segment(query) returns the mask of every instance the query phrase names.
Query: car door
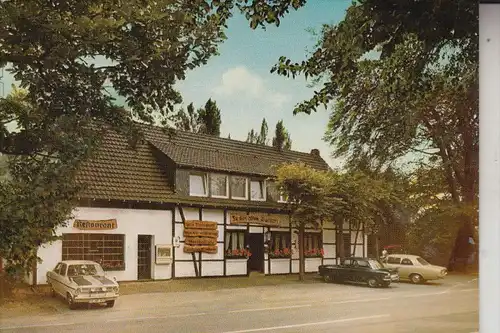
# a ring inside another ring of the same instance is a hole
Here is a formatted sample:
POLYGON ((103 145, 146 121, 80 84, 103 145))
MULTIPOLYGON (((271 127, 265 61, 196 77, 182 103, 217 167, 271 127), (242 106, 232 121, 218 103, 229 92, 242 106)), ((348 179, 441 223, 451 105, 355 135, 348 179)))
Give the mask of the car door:
POLYGON ((355 273, 357 282, 365 282, 367 281, 369 276, 371 276, 371 268, 367 260, 357 260, 357 264, 355 268, 354 273, 355 273))
POLYGON ((353 260, 353 264, 351 269, 351 273, 352 277, 355 282, 364 282, 366 281, 369 274, 368 270, 370 266, 369 267, 368 261, 364 260, 353 260))
POLYGON ((409 278, 409 276, 412 272, 413 264, 410 258, 402 258, 400 266, 400 276, 402 276, 405 278, 409 278))
POLYGON ((402 276, 401 265, 401 257, 397 256, 388 256, 387 261, 385 265, 387 268, 398 269, 399 275, 402 276))
POLYGON ((60 269, 62 265, 63 264, 59 262, 52 271, 48 274, 50 277, 50 281, 48 281, 52 286, 55 292, 59 293, 60 288, 59 275, 60 269))
POLYGON ((59 272, 56 276, 58 288, 57 292, 62 295, 65 295, 66 293, 67 286, 66 277, 67 264, 63 263, 62 263, 60 267, 59 272))
POLYGON ((346 259, 341 262, 341 263, 339 271, 339 276, 342 281, 351 281, 351 271, 350 273, 351 265, 351 259, 346 259))

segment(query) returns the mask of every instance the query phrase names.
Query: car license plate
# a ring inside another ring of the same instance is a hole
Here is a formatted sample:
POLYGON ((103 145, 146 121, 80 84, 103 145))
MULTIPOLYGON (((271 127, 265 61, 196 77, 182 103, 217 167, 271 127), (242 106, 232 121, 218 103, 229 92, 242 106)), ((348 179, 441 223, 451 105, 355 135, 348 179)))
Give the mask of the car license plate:
POLYGON ((105 301, 102 299, 92 299, 88 302, 91 303, 101 303, 105 301))

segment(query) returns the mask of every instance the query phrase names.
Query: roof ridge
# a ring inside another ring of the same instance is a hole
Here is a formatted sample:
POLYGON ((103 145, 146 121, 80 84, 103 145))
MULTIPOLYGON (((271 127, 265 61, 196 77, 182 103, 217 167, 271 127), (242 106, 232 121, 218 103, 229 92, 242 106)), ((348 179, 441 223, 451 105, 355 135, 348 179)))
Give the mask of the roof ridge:
MULTIPOLYGON (((252 148, 256 148, 269 151, 273 150, 273 151, 286 154, 287 153, 302 154, 306 156, 311 156, 316 157, 310 153, 302 151, 295 150, 289 149, 291 150, 280 150, 273 146, 266 145, 260 144, 252 143, 245 141, 229 138, 219 137, 221 136, 215 136, 203 133, 196 133, 188 131, 182 130, 177 129, 172 127, 170 130, 184 134, 188 136, 197 137, 204 137, 208 139, 215 140, 225 141, 235 143, 242 144, 252 148)), ((159 125, 136 122, 141 125, 158 130, 162 130, 165 128, 159 125)), ((320 159, 324 160, 323 159, 320 155, 320 159)))

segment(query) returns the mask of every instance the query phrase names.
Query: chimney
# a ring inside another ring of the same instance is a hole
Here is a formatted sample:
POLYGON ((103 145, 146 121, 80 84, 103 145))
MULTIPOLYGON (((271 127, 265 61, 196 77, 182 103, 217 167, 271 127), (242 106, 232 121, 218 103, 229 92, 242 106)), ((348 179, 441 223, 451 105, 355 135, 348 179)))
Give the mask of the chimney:
POLYGON ((315 156, 320 157, 320 151, 317 149, 312 149, 310 153, 311 155, 315 156))

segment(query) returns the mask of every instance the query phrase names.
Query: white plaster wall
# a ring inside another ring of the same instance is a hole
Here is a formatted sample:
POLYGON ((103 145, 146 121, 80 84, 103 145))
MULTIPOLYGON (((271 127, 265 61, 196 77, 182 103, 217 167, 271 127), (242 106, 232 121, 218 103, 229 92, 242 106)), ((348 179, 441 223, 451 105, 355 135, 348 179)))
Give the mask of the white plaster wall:
MULTIPOLYGON (((178 277, 196 277, 193 261, 181 262, 176 261, 175 264, 175 276, 178 277)), ((196 264, 198 265, 198 261, 196 264)))
MULTIPOLYGON (((72 226, 74 219, 70 220, 66 227, 57 228, 56 234, 61 235, 64 233, 102 233, 125 234, 125 271, 107 271, 107 275, 116 277, 118 281, 128 281, 137 280, 137 236, 140 234, 149 235, 153 235, 152 254, 152 275, 153 279, 171 279, 171 264, 163 265, 155 265, 155 244, 172 244, 172 220, 171 211, 167 210, 148 210, 130 209, 78 207, 74 212, 75 219, 92 220, 117 219, 117 229, 112 230, 94 231, 88 231, 76 229, 72 226)), ((40 247, 38 253, 39 257, 44 261, 37 266, 37 283, 42 284, 46 284, 46 272, 54 268, 57 263, 62 259, 62 241, 56 241, 50 244, 45 244, 40 247)))
POLYGON ((336 264, 336 260, 334 259, 324 259, 323 262, 324 265, 334 265, 336 264))
POLYGON ((356 230, 351 231, 351 255, 354 250, 355 247, 356 247, 355 257, 356 256, 363 256, 363 244, 362 246, 363 238, 363 233, 362 229, 358 231, 357 240, 356 237, 356 230), (359 244, 358 245, 354 246, 355 243, 359 244))
POLYGON ((336 257, 336 246, 331 244, 325 244, 323 245, 324 253, 324 257, 327 258, 332 258, 336 257))
MULTIPOLYGON (((224 263, 223 261, 219 262, 216 262, 202 261, 202 276, 223 276, 223 268, 224 263)), ((204 257, 202 254, 202 258, 204 257)))
POLYGON ((299 273, 299 260, 293 260, 292 263, 292 273, 299 273))
POLYGON ((264 268, 264 274, 268 275, 269 273, 268 255, 266 254, 265 253, 264 268))
POLYGON ((246 275, 247 273, 247 260, 245 259, 229 259, 227 260, 226 261, 226 274, 227 276, 236 275, 246 275))
POLYGON ((305 263, 305 272, 317 272, 318 270, 318 266, 321 265, 321 258, 306 258, 305 263))
POLYGON ((323 230, 323 241, 329 243, 334 243, 336 240, 336 231, 334 230, 323 230))
POLYGON ((264 228, 263 227, 259 227, 251 226, 249 228, 249 233, 263 233, 264 228))
POLYGON ((290 268, 289 264, 291 259, 285 258, 282 259, 271 259, 271 274, 281 274, 288 273, 290 272, 290 268))

